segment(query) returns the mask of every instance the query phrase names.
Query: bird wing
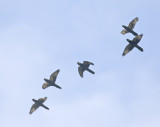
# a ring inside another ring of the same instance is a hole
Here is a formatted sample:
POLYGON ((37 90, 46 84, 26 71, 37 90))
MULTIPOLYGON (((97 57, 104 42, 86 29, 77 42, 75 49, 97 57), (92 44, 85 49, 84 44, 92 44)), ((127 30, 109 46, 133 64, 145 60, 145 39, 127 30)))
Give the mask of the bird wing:
POLYGON ((84 61, 83 64, 88 67, 90 66, 88 65, 95 65, 93 63, 88 61, 84 61))
POLYGON ((38 110, 39 106, 39 105, 35 103, 34 103, 31 108, 29 114, 31 114, 35 111, 36 111, 37 108, 38 110))
POLYGON ((142 36, 141 35, 137 35, 139 36, 134 37, 132 41, 135 43, 139 43, 140 39, 141 41, 142 36))
POLYGON ((134 47, 133 45, 129 44, 125 47, 123 54, 121 55, 124 56, 131 51, 134 47))
POLYGON ((134 26, 135 27, 137 20, 138 22, 138 17, 137 17, 131 21, 128 26, 129 28, 133 30, 134 26))
POLYGON ((59 69, 57 70, 51 74, 50 79, 51 81, 55 82, 58 74, 60 71, 59 69))
POLYGON ((83 69, 80 67, 78 67, 78 71, 81 77, 83 77, 83 75, 84 69, 83 69))
POLYGON ((124 28, 121 32, 121 34, 125 35, 125 34, 129 32, 125 29, 124 28))
POLYGON ((42 103, 46 101, 47 99, 47 97, 43 97, 45 98, 40 98, 38 99, 39 103, 42 103))
POLYGON ((48 83, 44 83, 42 86, 43 89, 45 89, 51 85, 48 83))

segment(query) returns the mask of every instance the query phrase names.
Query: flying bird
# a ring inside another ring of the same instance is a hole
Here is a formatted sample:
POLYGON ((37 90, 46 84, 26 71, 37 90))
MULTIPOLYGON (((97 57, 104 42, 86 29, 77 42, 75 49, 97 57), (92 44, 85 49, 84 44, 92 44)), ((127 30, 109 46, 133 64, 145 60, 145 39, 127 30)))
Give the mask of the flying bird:
POLYGON ((129 40, 129 39, 126 40, 130 43, 125 47, 123 54, 121 55, 124 56, 128 53, 135 47, 141 51, 142 53, 143 51, 143 47, 142 49, 139 45, 138 47, 138 44, 142 38, 143 36, 143 34, 141 34, 133 38, 133 40, 129 40))
POLYGON ((133 30, 135 26, 137 21, 139 20, 137 16, 136 18, 131 21, 128 26, 122 25, 123 29, 124 28, 121 32, 121 34, 125 35, 125 34, 130 32, 131 33, 135 36, 137 36, 139 35, 135 32, 133 30))
POLYGON ((33 104, 30 110, 29 114, 32 114, 35 110, 36 112, 36 108, 37 110, 40 106, 48 110, 50 109, 43 104, 46 100, 48 98, 46 97, 43 98, 39 98, 38 100, 32 99, 35 103, 33 104))
POLYGON ((90 64, 91 65, 95 65, 94 64, 88 61, 84 61, 83 64, 78 62, 76 63, 79 65, 78 70, 81 77, 83 78, 83 73, 85 70, 93 74, 94 74, 96 73, 89 69, 90 64))
POLYGON ((60 89, 63 89, 55 83, 57 76, 60 71, 59 69, 57 70, 51 74, 51 75, 49 80, 45 78, 43 79, 47 82, 43 84, 42 87, 44 89, 45 89, 50 86, 54 86, 60 89))

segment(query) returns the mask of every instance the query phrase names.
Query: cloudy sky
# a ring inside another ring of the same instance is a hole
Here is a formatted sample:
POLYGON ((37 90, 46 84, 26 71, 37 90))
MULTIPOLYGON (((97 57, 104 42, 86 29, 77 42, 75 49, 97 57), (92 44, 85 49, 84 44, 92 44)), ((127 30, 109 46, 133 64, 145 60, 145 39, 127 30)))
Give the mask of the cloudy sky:
POLYGON ((160 21, 160 0, 96 0, 4 0, 0 0, 0 57, 1 61, 0 68, 0 78, 1 84, 0 95, 1 99, 0 114, 0 125, 3 127, 45 127, 43 126, 52 127, 160 127, 160 71, 159 67, 160 63, 160 41, 159 37, 160 21), (145 49, 143 53, 136 49, 132 51, 123 58, 122 53, 127 43, 126 38, 131 39, 135 36, 128 34, 124 35, 120 34, 123 25, 127 25, 134 17, 140 17, 135 27, 135 31, 139 34, 143 33, 144 35, 139 45, 145 49), (43 79, 49 77, 56 69, 60 70, 56 83, 62 87, 62 90, 51 87, 45 90, 42 89, 43 79), (77 62, 82 62, 85 60, 93 62, 96 66, 89 66, 95 72, 95 76, 85 71, 84 78, 80 78, 78 71, 78 67, 77 62), (49 97, 44 104, 50 108, 50 111, 40 108, 30 116, 29 111, 33 103, 32 98, 38 99, 42 97, 49 97))

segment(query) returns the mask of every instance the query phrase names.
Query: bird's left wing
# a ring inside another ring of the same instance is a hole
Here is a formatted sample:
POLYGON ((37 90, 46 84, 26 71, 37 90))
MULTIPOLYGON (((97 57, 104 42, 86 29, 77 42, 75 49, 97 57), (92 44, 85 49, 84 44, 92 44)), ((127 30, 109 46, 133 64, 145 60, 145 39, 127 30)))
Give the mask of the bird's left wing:
POLYGON ((39 105, 35 103, 34 103, 31 108, 29 114, 31 114, 35 111, 36 111, 37 108, 38 110, 39 106, 39 105))
POLYGON ((121 55, 124 56, 131 51, 134 47, 133 45, 129 44, 125 47, 123 54, 121 55))
POLYGON ((125 34, 129 32, 125 29, 124 28, 121 32, 121 34, 125 35, 125 34))
POLYGON ((138 22, 138 17, 137 17, 131 21, 128 26, 129 28, 133 30, 134 26, 135 27, 137 20, 138 22))
POLYGON ((45 89, 51 85, 48 83, 44 83, 42 86, 43 89, 45 89))
POLYGON ((78 67, 78 71, 81 77, 83 78, 83 74, 84 70, 80 67, 78 67))
POLYGON ((57 70, 53 73, 51 74, 50 79, 51 81, 55 82, 58 74, 60 71, 59 69, 57 70))

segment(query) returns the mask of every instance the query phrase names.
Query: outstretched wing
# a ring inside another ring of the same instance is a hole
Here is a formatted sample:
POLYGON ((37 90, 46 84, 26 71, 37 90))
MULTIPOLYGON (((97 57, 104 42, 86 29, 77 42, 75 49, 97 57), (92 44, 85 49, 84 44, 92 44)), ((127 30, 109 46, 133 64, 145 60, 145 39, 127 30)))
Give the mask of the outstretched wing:
POLYGON ((78 67, 78 71, 81 77, 83 78, 83 75, 84 69, 83 69, 80 67, 78 67))
POLYGON ((34 103, 31 108, 29 114, 31 114, 39 108, 39 105, 35 103, 34 103))
POLYGON ((133 30, 134 26, 135 27, 137 20, 138 22, 138 17, 137 17, 131 21, 128 26, 129 28, 133 30))
POLYGON ((125 47, 123 54, 121 55, 124 56, 131 51, 134 47, 133 45, 129 44, 125 47))
POLYGON ((50 79, 51 81, 55 82, 58 74, 60 71, 59 69, 57 70, 53 73, 51 74, 50 79))
POLYGON ((93 63, 88 61, 84 61, 83 64, 88 67, 90 66, 88 65, 95 65, 93 63))
POLYGON ((48 83, 44 83, 42 86, 43 89, 45 89, 51 85, 48 83))
POLYGON ((143 37, 142 33, 141 35, 139 35, 135 37, 134 37, 132 41, 137 44, 138 44, 142 37, 143 37))
POLYGON ((121 34, 125 35, 125 34, 129 32, 125 29, 124 28, 121 32, 121 34))
POLYGON ((39 103, 42 103, 46 101, 47 99, 47 97, 43 97, 45 98, 40 98, 38 99, 39 103))

